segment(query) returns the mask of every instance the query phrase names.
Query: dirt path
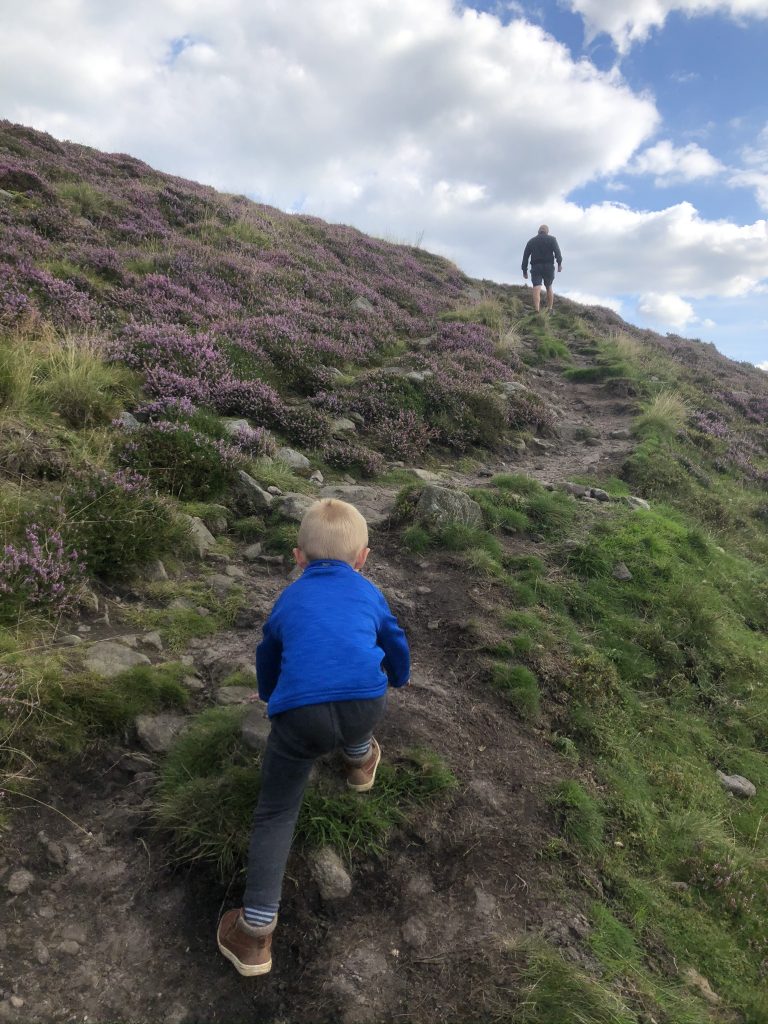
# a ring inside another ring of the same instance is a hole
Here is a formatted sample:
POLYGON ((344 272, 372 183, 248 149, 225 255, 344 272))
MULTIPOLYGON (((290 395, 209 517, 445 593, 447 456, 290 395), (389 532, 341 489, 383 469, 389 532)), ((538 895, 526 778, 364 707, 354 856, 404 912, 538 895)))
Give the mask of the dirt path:
MULTIPOLYGON (((394 836, 386 857, 353 864, 354 895, 344 903, 324 907, 301 854, 291 856, 272 975, 257 981, 240 979, 215 949, 214 932, 220 908, 238 903, 238 879, 226 890, 201 871, 175 873, 166 867, 162 842, 150 829, 152 765, 130 748, 108 749, 70 774, 52 778, 40 799, 61 813, 37 804, 18 818, 4 838, 0 869, 4 903, 0 912, 0 1021, 202 1024, 250 1022, 365 1022, 487 1019, 490 987, 482 975, 513 981, 503 948, 532 929, 549 928, 561 936, 579 932, 576 908, 563 907, 553 871, 539 854, 552 829, 542 792, 568 770, 533 728, 522 728, 482 683, 467 636, 468 621, 483 618, 498 599, 490 584, 467 580, 455 558, 439 552, 422 559, 401 551, 385 531, 375 534, 369 575, 385 592, 410 633, 415 669, 411 688, 393 693, 381 740, 385 753, 420 745, 440 751, 462 784, 451 802, 421 812, 412 825, 394 836), (22 866, 32 873, 30 888, 16 896, 7 894, 7 877, 22 866)), ((518 470, 555 484, 584 472, 614 473, 631 449, 631 441, 611 434, 628 428, 631 404, 591 384, 566 385, 555 371, 540 370, 529 381, 557 410, 559 433, 542 452, 508 453, 484 471, 518 470), (583 441, 585 427, 594 432, 596 441, 583 441)), ((215 655, 251 657, 257 636, 254 628, 228 631, 189 647, 203 673, 215 655)), ((253 604, 268 607, 287 581, 284 571, 236 559, 253 604)), ((481 485, 486 477, 473 474, 453 478, 462 485, 481 485)))

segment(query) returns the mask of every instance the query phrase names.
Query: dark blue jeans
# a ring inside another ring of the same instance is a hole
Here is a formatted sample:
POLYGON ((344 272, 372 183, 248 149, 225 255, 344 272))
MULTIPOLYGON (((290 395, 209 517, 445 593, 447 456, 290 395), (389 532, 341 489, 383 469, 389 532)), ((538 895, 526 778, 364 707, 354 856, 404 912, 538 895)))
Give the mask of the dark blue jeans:
POLYGON ((341 747, 362 744, 371 738, 374 728, 384 714, 387 695, 374 699, 342 701, 304 706, 280 713, 271 720, 271 730, 263 760, 259 800, 255 811, 249 849, 246 887, 243 906, 255 908, 264 908, 279 905, 284 873, 303 796, 313 764, 319 758, 341 747))

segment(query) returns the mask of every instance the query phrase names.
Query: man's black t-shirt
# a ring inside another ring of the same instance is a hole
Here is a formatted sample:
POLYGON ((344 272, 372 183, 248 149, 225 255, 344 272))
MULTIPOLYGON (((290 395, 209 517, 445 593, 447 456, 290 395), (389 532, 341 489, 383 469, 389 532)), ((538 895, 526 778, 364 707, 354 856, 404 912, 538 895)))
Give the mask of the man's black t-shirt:
POLYGON ((547 233, 539 233, 528 241, 523 254, 522 267, 523 272, 527 274, 529 257, 532 264, 552 266, 555 261, 560 265, 562 261, 561 251, 555 237, 547 233))

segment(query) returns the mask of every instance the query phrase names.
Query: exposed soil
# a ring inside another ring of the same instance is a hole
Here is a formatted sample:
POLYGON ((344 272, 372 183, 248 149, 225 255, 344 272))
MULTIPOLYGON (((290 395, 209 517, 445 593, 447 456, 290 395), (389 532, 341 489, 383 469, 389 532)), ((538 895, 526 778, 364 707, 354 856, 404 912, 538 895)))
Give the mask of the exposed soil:
MULTIPOLYGON (((575 940, 581 927, 578 907, 564 905, 554 870, 539 854, 554 829, 544 796, 549 784, 569 772, 535 728, 521 726, 480 680, 466 626, 495 602, 492 586, 467 579, 452 556, 435 552, 422 559, 400 551, 385 529, 374 536, 369 576, 385 591, 409 634, 415 667, 411 688, 393 694, 380 738, 386 756, 419 744, 440 752, 461 782, 456 797, 420 812, 411 826, 394 834, 386 856, 353 864, 353 897, 332 906, 323 905, 301 853, 292 855, 274 947, 274 969, 266 978, 242 980, 216 950, 214 932, 220 910, 239 903, 240 879, 225 889, 202 870, 179 872, 168 868, 162 838, 152 831, 150 793, 154 776, 135 746, 104 750, 69 774, 51 778, 37 803, 16 817, 0 855, 0 1019, 30 1022, 157 1022, 187 1024, 255 1022, 366 1022, 489 1019, 516 976, 509 945, 542 928, 565 944, 575 940), (27 892, 9 898, 4 883, 21 866, 35 878, 27 892)), ((557 410, 559 433, 546 453, 509 453, 487 465, 487 471, 520 470, 553 484, 584 472, 613 473, 631 450, 631 441, 610 434, 628 427, 633 402, 593 384, 564 384, 558 373, 540 369, 529 381, 557 410), (588 426, 596 440, 579 440, 588 426)), ((189 651, 201 665, 214 653, 252 656, 258 630, 231 630, 191 645, 189 651)), ((283 571, 234 560, 246 573, 245 585, 255 604, 268 606, 287 581, 283 571)), ((461 485, 483 485, 483 475, 453 476, 461 485)))

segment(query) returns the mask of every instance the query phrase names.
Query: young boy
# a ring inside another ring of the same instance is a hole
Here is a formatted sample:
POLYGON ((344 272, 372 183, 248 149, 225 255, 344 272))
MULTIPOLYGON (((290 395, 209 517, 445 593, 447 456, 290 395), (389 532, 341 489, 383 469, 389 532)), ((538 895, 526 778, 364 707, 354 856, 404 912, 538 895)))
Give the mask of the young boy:
POLYGON ((301 521, 294 557, 304 573, 279 596, 266 623, 256 653, 259 697, 268 703, 271 730, 263 760, 260 795, 253 822, 243 907, 223 914, 216 935, 220 951, 244 977, 265 974, 271 969, 271 940, 276 923, 284 872, 304 791, 315 759, 341 747, 348 787, 360 793, 372 789, 382 752, 372 732, 385 710, 387 685, 402 687, 409 682, 410 658, 407 640, 380 591, 360 574, 369 553, 367 523, 356 507, 341 501, 325 498, 311 507, 301 521))

